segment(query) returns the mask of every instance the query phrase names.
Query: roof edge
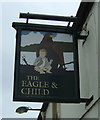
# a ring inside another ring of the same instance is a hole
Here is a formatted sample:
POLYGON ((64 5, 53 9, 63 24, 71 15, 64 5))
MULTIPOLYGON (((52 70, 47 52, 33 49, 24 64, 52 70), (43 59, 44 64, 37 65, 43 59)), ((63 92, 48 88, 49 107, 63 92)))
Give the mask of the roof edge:
POLYGON ((72 27, 79 31, 81 30, 90 12, 93 6, 95 0, 91 0, 94 2, 84 2, 84 0, 81 1, 83 2, 81 2, 78 10, 76 15, 77 19, 77 21, 73 23, 73 26, 72 27))

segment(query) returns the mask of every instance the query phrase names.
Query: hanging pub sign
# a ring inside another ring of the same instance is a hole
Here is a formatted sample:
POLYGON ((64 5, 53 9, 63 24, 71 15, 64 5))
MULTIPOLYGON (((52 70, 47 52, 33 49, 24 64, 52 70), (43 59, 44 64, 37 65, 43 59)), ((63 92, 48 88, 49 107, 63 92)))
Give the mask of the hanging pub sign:
POLYGON ((73 34, 75 33, 66 32, 66 28, 61 26, 57 27, 58 26, 44 25, 28 24, 22 23, 13 23, 13 27, 15 28, 17 33, 16 36, 16 50, 15 65, 14 86, 14 91, 13 100, 16 101, 26 101, 30 102, 34 101, 43 102, 66 102, 71 103, 80 101, 79 86, 78 64, 78 60, 77 53, 78 55, 77 48, 77 42, 74 38, 73 40, 73 34))

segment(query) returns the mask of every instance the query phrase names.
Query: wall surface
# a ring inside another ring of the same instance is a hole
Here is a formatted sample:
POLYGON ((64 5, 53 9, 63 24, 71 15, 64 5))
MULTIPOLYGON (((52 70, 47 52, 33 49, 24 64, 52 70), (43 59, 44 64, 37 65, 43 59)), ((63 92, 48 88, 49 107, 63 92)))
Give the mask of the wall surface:
POLYGON ((47 109, 46 114, 46 118, 52 118, 52 103, 50 103, 47 109))
MULTIPOLYGON (((89 35, 84 45, 82 46, 83 41, 80 41, 80 39, 78 44, 79 48, 79 57, 80 75, 80 94, 81 98, 90 98, 93 94, 94 98, 94 99, 88 107, 87 106, 86 108, 84 103, 78 104, 61 104, 61 118, 80 118, 90 107, 98 98, 98 65, 98 3, 94 3, 93 7, 86 21, 87 25, 87 32, 89 29, 89 35)), ((96 104, 91 111, 86 114, 85 117, 86 118, 98 118, 98 104, 96 104)), ((84 32, 85 31, 82 31, 82 35, 84 32)), ((84 25, 85 27, 85 24, 84 25)), ((86 35, 86 32, 85 33, 86 35)))

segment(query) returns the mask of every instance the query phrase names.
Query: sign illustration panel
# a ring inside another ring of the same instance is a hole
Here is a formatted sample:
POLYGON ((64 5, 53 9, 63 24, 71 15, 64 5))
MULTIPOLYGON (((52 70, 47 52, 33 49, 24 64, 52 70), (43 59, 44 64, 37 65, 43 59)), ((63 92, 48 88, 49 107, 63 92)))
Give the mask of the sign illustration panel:
POLYGON ((21 29, 19 33, 17 30, 16 54, 15 65, 15 70, 14 91, 14 101, 40 101, 45 102, 43 101, 50 102, 78 102, 79 100, 79 94, 76 77, 75 70, 76 70, 75 66, 74 53, 75 52, 74 48, 73 39, 72 35, 64 33, 53 32, 43 31, 25 30, 21 29))

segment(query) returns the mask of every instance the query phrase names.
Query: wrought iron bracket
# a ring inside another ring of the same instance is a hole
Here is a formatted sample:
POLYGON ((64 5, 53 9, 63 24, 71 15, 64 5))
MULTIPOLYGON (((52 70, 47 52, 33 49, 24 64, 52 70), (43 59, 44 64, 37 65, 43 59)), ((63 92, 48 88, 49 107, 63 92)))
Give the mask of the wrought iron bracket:
MULTIPOLYGON (((26 16, 26 24, 28 24, 29 20, 28 16, 27 18, 26 16)), ((29 11, 27 14, 29 15, 29 11)))
POLYGON ((93 95, 89 98, 80 98, 80 102, 85 103, 87 103, 85 105, 86 107, 91 103, 93 99, 93 95))
POLYGON ((20 13, 20 17, 19 15, 20 18, 30 19, 34 19, 47 20, 61 21, 68 22, 75 22, 77 19, 77 17, 72 17, 74 16, 69 17, 63 16, 55 16, 51 15, 37 14, 32 14, 28 12, 29 13, 20 13))

